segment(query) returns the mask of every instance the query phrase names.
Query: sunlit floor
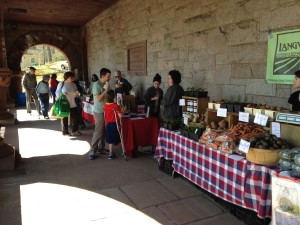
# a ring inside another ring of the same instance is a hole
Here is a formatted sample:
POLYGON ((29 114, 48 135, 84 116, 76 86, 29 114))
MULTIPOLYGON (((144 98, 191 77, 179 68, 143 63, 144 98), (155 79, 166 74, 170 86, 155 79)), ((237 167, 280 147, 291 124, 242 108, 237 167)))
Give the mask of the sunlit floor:
POLYGON ((174 179, 158 170, 158 163, 151 153, 142 153, 138 158, 129 158, 129 161, 125 161, 120 148, 116 146, 115 151, 118 157, 113 160, 108 160, 107 155, 98 155, 95 160, 88 160, 88 153, 94 127, 91 123, 82 131, 82 135, 78 137, 62 136, 60 122, 54 119, 47 120, 39 118, 35 110, 29 116, 24 108, 19 108, 15 113, 20 122, 16 125, 1 127, 1 136, 5 136, 5 140, 18 148, 22 158, 16 170, 10 175, 0 175, 0 225, 77 225, 102 224, 153 224, 176 225, 188 225, 218 224, 221 220, 223 225, 239 225, 244 224, 206 198, 201 192, 182 179, 174 179))
POLYGON ((63 136, 60 131, 56 131, 44 129, 30 128, 23 128, 18 130, 19 142, 20 146, 25 146, 30 144, 30 150, 26 148, 20 148, 20 153, 22 156, 22 158, 26 158, 44 156, 56 155, 63 154, 67 154, 84 155, 89 151, 90 147, 89 143, 86 141, 78 140, 74 137, 67 136, 63 136))
POLYGON ((115 200, 96 193, 81 189, 62 185, 43 183, 36 183, 34 184, 23 185, 20 187, 21 197, 21 203, 22 225, 67 225, 65 224, 76 225, 103 224, 161 224, 137 210, 132 208, 129 206, 115 200))

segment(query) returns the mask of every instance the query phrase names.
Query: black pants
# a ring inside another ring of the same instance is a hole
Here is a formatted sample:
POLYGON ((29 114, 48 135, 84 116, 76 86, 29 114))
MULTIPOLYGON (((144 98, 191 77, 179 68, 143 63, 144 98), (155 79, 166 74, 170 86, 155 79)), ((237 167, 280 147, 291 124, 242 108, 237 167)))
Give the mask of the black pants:
POLYGON ((75 98, 75 100, 77 107, 76 106, 77 110, 78 123, 80 126, 85 125, 82 115, 82 101, 80 97, 76 97, 78 98, 75 98))
MULTIPOLYGON (((70 109, 70 115, 72 127, 72 132, 74 132, 78 131, 78 120, 77 107, 75 107, 70 109)), ((62 128, 62 132, 64 132, 68 131, 68 117, 64 117, 61 121, 62 128)))

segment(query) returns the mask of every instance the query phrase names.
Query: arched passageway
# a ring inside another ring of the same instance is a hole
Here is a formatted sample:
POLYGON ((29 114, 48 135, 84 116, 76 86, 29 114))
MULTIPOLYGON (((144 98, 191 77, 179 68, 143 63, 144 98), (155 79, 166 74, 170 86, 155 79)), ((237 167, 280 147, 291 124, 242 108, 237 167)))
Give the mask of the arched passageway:
POLYGON ((67 38, 60 34, 59 32, 42 30, 32 31, 25 34, 21 35, 9 46, 7 46, 7 62, 8 68, 12 71, 14 75, 10 87, 10 96, 16 100, 17 93, 22 91, 21 80, 22 80, 21 73, 21 65, 22 57, 27 50, 32 47, 36 45, 45 44, 51 45, 61 50, 66 56, 69 60, 71 67, 68 69, 72 69, 76 67, 81 68, 82 57, 81 56, 80 45, 74 43, 67 38))
POLYGON ((81 55, 80 50, 76 48, 76 47, 71 41, 60 34, 55 32, 45 31, 33 31, 26 34, 19 36, 14 42, 14 44, 9 47, 7 53, 7 58, 8 66, 13 72, 17 73, 21 71, 20 65, 22 57, 26 50, 33 46, 41 44, 48 44, 53 46, 61 50, 66 56, 69 60, 71 65, 75 67, 81 67, 81 55))

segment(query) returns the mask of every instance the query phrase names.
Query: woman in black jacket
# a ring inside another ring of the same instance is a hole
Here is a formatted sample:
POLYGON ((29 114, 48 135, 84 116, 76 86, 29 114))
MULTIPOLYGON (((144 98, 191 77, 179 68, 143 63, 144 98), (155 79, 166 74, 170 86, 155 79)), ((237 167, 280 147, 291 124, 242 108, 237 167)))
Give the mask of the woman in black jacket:
POLYGON ((182 87, 178 84, 181 82, 181 74, 179 71, 175 70, 171 70, 169 73, 168 77, 168 81, 169 87, 166 92, 163 98, 164 114, 164 120, 178 120, 182 115, 182 110, 180 105, 179 107, 179 101, 182 97, 184 95, 184 91, 182 87))
POLYGON ((149 115, 151 116, 160 117, 160 108, 161 102, 163 98, 163 92, 161 88, 160 89, 161 80, 161 76, 158 74, 156 74, 153 79, 153 86, 147 89, 144 96, 145 104, 145 110, 147 113, 147 109, 149 106, 149 115))

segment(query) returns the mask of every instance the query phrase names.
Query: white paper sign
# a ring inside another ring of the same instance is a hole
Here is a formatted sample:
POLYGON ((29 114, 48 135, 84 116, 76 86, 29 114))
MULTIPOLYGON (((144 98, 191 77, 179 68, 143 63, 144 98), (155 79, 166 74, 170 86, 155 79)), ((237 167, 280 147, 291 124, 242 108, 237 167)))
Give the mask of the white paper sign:
POLYGON ((245 122, 249 122, 249 113, 245 112, 239 112, 239 121, 245 122))
POLYGON ((185 106, 185 99, 179 99, 179 106, 185 106))
POLYGON ((227 117, 227 109, 225 108, 219 108, 217 111, 217 116, 222 117, 227 117))
POLYGON ((268 120, 268 116, 260 114, 261 113, 256 113, 254 120, 254 123, 264 126, 266 126, 268 120))
POLYGON ((147 108, 146 118, 148 118, 149 117, 150 107, 149 105, 147 108))
POLYGON ((280 138, 281 136, 280 123, 276 122, 272 122, 272 127, 271 125, 272 129, 271 132, 274 136, 275 135, 280 138))
POLYGON ((184 124, 187 125, 188 125, 188 118, 186 117, 184 117, 184 124))
POLYGON ((121 93, 117 93, 117 103, 119 106, 123 106, 123 97, 121 93))
POLYGON ((241 138, 240 143, 238 149, 243 152, 246 153, 248 153, 250 146, 250 142, 246 141, 242 139, 241 138))

